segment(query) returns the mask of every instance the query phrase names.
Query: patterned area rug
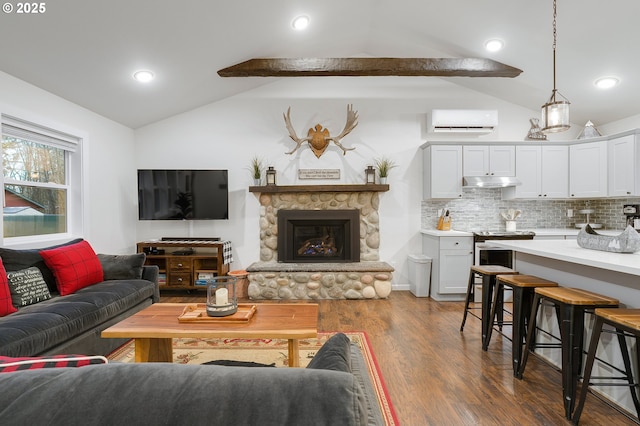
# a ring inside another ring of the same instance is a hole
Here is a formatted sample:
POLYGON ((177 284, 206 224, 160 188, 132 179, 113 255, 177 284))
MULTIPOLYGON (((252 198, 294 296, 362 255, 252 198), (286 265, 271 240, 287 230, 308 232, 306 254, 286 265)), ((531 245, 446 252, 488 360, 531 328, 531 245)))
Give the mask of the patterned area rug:
MULTIPOLYGON (((201 364, 213 361, 222 360, 258 363, 270 365, 275 364, 275 367, 288 367, 288 351, 287 340, 283 339, 205 339, 183 338, 173 340, 173 347, 174 363, 185 364, 201 364)), ((358 346, 363 355, 371 383, 374 389, 381 412, 386 425, 395 425, 399 424, 376 360, 365 332, 345 332, 352 342, 358 346)), ((319 332, 317 338, 299 340, 300 354, 300 367, 306 367, 317 351, 334 333, 328 332, 319 332)), ((134 362, 134 342, 130 341, 107 356, 110 361, 121 362, 134 362)))

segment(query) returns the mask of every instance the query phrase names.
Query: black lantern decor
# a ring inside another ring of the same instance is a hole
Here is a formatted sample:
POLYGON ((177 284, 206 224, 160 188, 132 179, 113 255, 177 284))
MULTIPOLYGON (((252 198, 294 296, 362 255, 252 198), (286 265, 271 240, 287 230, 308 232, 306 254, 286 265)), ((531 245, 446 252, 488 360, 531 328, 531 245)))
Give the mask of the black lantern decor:
POLYGON ((266 172, 266 185, 276 185, 276 171, 273 166, 269 166, 266 172))
POLYGON ((365 170, 366 184, 375 184, 375 178, 376 172, 373 166, 369 165, 365 170))

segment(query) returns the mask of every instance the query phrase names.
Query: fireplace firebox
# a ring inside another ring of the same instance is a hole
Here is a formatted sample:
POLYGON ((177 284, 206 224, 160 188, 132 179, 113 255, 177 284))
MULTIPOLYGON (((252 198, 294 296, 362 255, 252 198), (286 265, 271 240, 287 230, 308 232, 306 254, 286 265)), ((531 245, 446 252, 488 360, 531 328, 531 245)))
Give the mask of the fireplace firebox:
POLYGON ((360 211, 356 209, 349 210, 278 210, 278 262, 298 263, 311 262, 315 263, 340 262, 360 262, 360 256, 360 211))

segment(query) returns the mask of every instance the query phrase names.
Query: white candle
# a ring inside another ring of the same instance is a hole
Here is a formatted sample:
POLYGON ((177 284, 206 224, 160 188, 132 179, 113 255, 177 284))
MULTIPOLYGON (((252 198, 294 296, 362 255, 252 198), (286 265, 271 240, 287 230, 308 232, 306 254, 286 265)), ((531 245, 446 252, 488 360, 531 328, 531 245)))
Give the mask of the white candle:
POLYGON ((228 303, 228 290, 225 288, 220 288, 215 291, 216 304, 218 306, 227 305, 228 303))

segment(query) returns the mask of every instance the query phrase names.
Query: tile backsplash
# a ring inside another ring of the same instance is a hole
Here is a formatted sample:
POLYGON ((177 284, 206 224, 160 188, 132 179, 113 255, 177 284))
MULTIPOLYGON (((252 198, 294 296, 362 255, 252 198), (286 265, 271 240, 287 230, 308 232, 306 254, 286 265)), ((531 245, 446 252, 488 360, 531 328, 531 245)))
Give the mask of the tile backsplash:
POLYGON ((586 216, 577 212, 587 208, 595 211, 590 217, 590 223, 602 224, 604 229, 613 229, 620 230, 626 227, 625 217, 622 212, 623 204, 640 204, 640 198, 577 200, 501 200, 501 189, 489 189, 465 188, 461 198, 448 200, 423 200, 421 206, 421 225, 423 229, 434 229, 437 223, 438 211, 442 209, 448 209, 452 218, 452 229, 470 231, 505 231, 505 220, 501 217, 500 213, 509 209, 518 209, 523 212, 517 220, 517 229, 522 230, 540 228, 574 228, 576 223, 582 223, 586 222, 586 216), (573 217, 567 217, 568 209, 573 209, 573 217))

